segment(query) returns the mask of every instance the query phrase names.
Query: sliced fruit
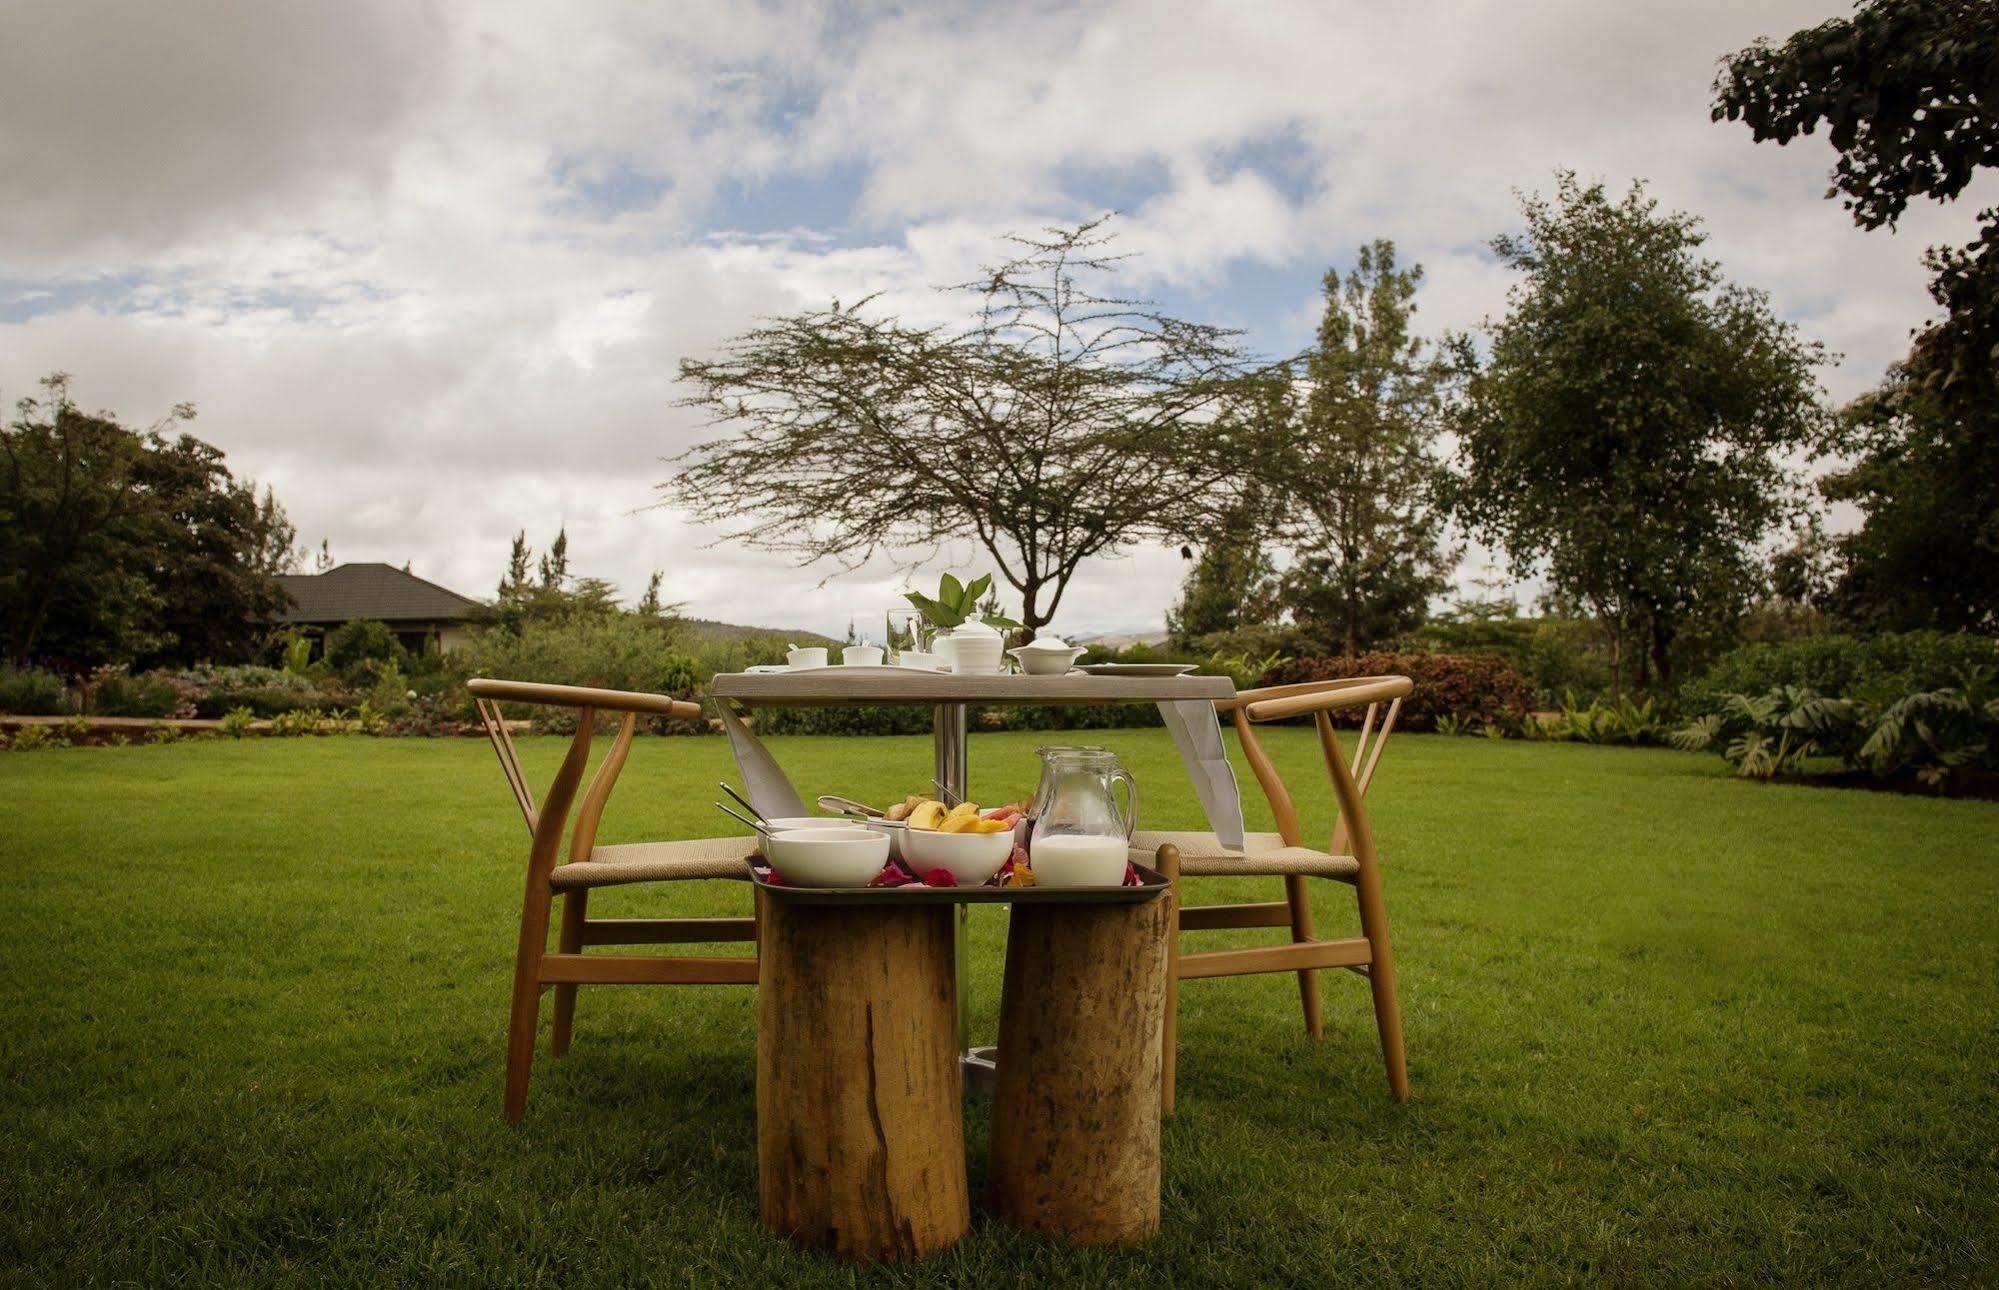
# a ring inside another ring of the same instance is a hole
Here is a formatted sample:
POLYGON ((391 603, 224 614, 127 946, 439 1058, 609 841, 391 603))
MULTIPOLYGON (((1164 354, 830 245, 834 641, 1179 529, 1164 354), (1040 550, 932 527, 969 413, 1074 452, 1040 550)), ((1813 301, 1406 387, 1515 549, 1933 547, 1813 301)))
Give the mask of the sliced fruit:
POLYGON ((982 818, 969 823, 964 831, 982 834, 990 834, 1010 831, 1013 826, 1011 821, 998 818, 982 818))
POLYGON ((926 800, 913 807, 905 818, 910 828, 935 830, 941 827, 947 817, 947 809, 941 801, 926 800))
POLYGON ((892 804, 884 813, 884 820, 891 822, 903 821, 909 814, 912 809, 907 802, 892 804))

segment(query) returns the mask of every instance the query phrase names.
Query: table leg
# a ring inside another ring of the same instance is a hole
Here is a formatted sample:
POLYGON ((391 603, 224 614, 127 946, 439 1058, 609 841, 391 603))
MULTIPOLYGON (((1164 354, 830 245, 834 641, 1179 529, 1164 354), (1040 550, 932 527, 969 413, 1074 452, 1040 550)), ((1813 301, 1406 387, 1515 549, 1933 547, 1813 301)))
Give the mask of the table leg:
POLYGON ((1157 1234, 1160 1222, 1160 1108, 1167 935, 1173 912, 1169 898, 1137 903, 1019 904, 1012 906, 1000 1027, 1000 1057, 993 1103, 987 1203, 997 1218, 1014 1226, 1087 1244, 1121 1244, 1157 1234))
POLYGON ((757 1068, 757 1114, 760 1215, 766 1225, 799 1247, 857 1261, 916 1258, 946 1248, 963 1236, 970 1223, 959 1075, 952 1036, 951 922, 948 906, 872 907, 808 906, 765 897, 760 908, 757 1068))
MULTIPOLYGON (((994 1065, 989 1051, 971 1047, 968 1006, 968 950, 970 905, 955 905, 954 942, 954 972, 957 988, 956 1034, 966 1088, 989 1095, 994 1065)), ((965 704, 941 704, 934 709, 933 729, 935 780, 959 801, 968 797, 968 710, 965 704)))

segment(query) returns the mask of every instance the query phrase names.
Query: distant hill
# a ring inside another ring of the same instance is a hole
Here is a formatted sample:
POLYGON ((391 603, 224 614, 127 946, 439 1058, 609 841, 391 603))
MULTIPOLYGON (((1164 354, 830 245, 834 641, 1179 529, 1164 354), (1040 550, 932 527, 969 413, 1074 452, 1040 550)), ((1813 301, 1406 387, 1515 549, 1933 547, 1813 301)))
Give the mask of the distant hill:
POLYGON ((699 640, 752 639, 778 639, 803 645, 837 645, 841 643, 838 639, 802 629, 787 629, 733 624, 711 620, 689 618, 680 620, 680 624, 690 637, 699 640))

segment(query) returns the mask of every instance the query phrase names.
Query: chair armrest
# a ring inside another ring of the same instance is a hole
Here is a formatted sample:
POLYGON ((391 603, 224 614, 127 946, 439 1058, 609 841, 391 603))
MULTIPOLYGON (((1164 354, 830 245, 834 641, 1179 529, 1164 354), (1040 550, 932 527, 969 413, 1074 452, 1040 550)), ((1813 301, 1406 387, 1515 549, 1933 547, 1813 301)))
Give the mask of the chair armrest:
POLYGON ((474 678, 466 682, 468 690, 477 697, 496 701, 650 714, 691 720, 700 718, 702 710, 698 704, 661 695, 552 684, 474 678))
POLYGON ((1405 697, 1413 691, 1413 681, 1403 676, 1354 678, 1269 688, 1240 695, 1244 713, 1251 722, 1262 722, 1362 706, 1405 697))

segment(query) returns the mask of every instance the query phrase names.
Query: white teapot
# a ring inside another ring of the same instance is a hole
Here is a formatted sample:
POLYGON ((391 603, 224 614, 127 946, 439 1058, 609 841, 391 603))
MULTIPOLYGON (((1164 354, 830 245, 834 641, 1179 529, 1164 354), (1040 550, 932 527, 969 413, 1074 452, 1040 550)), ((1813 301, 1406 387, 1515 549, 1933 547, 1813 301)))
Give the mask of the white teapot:
POLYGON ((933 652, 939 656, 947 670, 956 674, 996 674, 1000 671, 1003 639, 997 630, 980 621, 969 620, 956 628, 938 635, 933 645, 933 652))

